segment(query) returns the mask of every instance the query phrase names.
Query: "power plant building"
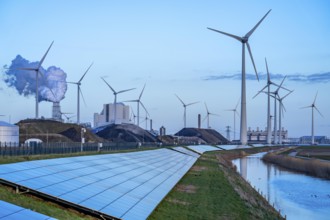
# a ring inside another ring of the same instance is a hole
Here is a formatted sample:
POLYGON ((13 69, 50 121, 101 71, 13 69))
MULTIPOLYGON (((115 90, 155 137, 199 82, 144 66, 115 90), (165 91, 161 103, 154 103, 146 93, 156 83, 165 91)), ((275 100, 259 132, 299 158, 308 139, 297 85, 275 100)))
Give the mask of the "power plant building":
POLYGON ((19 126, 10 124, 6 122, 0 121, 0 146, 2 147, 6 146, 11 147, 19 146, 19 126))
POLYGON ((115 124, 113 123, 119 124, 126 123, 130 123, 130 107, 121 103, 117 103, 116 106, 116 117, 114 117, 115 109, 115 105, 112 103, 108 103, 110 104, 105 104, 103 105, 103 109, 100 114, 98 113, 94 113, 94 128, 110 124, 115 124))
MULTIPOLYGON (((259 128, 258 126, 256 130, 251 130, 251 129, 249 126, 247 133, 248 141, 251 142, 266 142, 267 140, 267 128, 264 129, 266 130, 259 130, 259 128)), ((282 140, 283 142, 287 142, 288 140, 288 131, 286 130, 282 127, 281 136, 282 136, 282 140)), ((280 131, 278 129, 277 134, 277 140, 279 140, 280 131)), ((271 140, 274 141, 274 131, 272 131, 272 135, 271 140)))

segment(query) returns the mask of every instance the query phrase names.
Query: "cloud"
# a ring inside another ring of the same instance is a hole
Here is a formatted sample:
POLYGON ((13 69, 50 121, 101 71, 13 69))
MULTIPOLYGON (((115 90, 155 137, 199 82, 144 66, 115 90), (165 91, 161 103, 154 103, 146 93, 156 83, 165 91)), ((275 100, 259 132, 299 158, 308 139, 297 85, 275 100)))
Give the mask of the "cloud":
MULTIPOLYGON (((293 74, 287 75, 287 80, 291 81, 309 83, 326 83, 330 82, 330 72, 327 72, 323 73, 316 73, 307 75, 301 74, 293 74)), ((204 77, 203 80, 223 80, 227 79, 236 80, 241 80, 241 74, 239 73, 237 74, 216 75, 212 75, 204 77)), ((271 79, 274 80, 280 80, 282 79, 286 76, 282 74, 270 74, 271 79)), ((246 76, 246 80, 257 80, 256 76, 253 74, 248 74, 247 72, 246 76)), ((258 74, 260 80, 267 80, 267 74, 261 73, 258 74)))

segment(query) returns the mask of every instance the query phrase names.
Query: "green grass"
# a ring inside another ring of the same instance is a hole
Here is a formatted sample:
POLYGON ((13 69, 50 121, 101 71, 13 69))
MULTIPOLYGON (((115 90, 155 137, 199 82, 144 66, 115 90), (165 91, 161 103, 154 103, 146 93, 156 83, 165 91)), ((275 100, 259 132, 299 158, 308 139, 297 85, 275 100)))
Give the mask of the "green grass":
POLYGON ((85 215, 74 210, 70 209, 64 208, 54 203, 48 202, 33 196, 26 194, 19 194, 15 193, 13 189, 2 185, 0 185, 0 196, 1 200, 20 206, 26 208, 30 209, 39 213, 41 213, 54 218, 61 219, 90 220, 95 218, 85 215))
MULTIPOLYGON (((260 213, 256 214, 260 210, 253 210, 258 209, 261 207, 251 207, 251 205, 247 205, 248 202, 241 198, 239 194, 234 189, 235 185, 229 181, 226 173, 221 169, 215 153, 208 153, 202 155, 192 168, 160 204, 151 215, 149 219, 205 219, 256 219, 260 213), (184 187, 188 189, 188 191, 183 191, 184 187)), ((277 217, 275 212, 262 210, 262 219, 276 219, 277 217)), ((242 179, 235 179, 238 175, 232 170, 230 175, 234 175, 235 184, 242 184, 242 179)), ((249 187, 249 186, 245 185, 237 187, 247 191, 248 191, 245 187, 249 187)), ((250 191, 255 191, 250 187, 250 191)))

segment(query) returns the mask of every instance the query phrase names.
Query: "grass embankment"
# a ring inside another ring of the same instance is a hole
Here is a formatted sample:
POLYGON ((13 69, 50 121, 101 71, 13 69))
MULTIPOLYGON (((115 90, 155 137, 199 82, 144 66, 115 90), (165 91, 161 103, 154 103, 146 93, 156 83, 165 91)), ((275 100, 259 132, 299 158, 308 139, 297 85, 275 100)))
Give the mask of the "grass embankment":
MULTIPOLYGON (((328 179, 330 179, 330 162, 324 161, 314 158, 300 158, 289 156, 286 152, 276 153, 278 152, 273 152, 265 155, 263 158, 264 161, 267 162, 275 164, 284 168, 303 173, 313 176, 328 179)), ((312 155, 314 151, 309 150, 307 154, 307 149, 301 148, 303 149, 297 148, 293 150, 291 148, 290 152, 295 151, 297 152, 297 156, 300 156, 300 149, 304 154, 308 155, 312 155)), ((321 155, 317 155, 321 157, 323 156, 321 155)))
POLYGON ((234 151, 226 152, 218 152, 206 153, 202 155, 192 168, 181 180, 177 185, 153 212, 149 219, 240 219, 281 219, 277 212, 269 205, 267 201, 256 192, 235 170, 230 159, 242 156, 242 151, 234 151))

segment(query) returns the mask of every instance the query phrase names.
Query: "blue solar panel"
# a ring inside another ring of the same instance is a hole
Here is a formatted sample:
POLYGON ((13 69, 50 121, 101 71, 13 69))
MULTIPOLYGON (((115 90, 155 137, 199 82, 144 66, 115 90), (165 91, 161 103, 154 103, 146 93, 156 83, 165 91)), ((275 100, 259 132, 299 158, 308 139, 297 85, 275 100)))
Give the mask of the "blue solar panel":
POLYGON ((183 147, 173 147, 175 148, 171 148, 173 149, 180 152, 193 156, 199 158, 200 156, 200 155, 194 152, 183 147))
POLYGON ((55 219, 48 216, 32 211, 28 209, 23 208, 19 206, 14 205, 0 200, 0 219, 3 220, 20 220, 24 219, 43 220, 48 220, 55 219))
POLYGON ((26 162, 14 164, 0 165, 0 178, 5 179, 25 187, 33 189, 51 196, 55 197, 116 217, 126 219, 146 219, 160 202, 175 185, 192 166, 200 155, 183 148, 182 153, 168 149, 162 149, 129 153, 89 156, 26 162))
POLYGON ((201 154, 203 154, 205 152, 210 151, 214 151, 221 150, 220 148, 208 145, 190 145, 192 146, 187 146, 188 148, 197 152, 201 154))

